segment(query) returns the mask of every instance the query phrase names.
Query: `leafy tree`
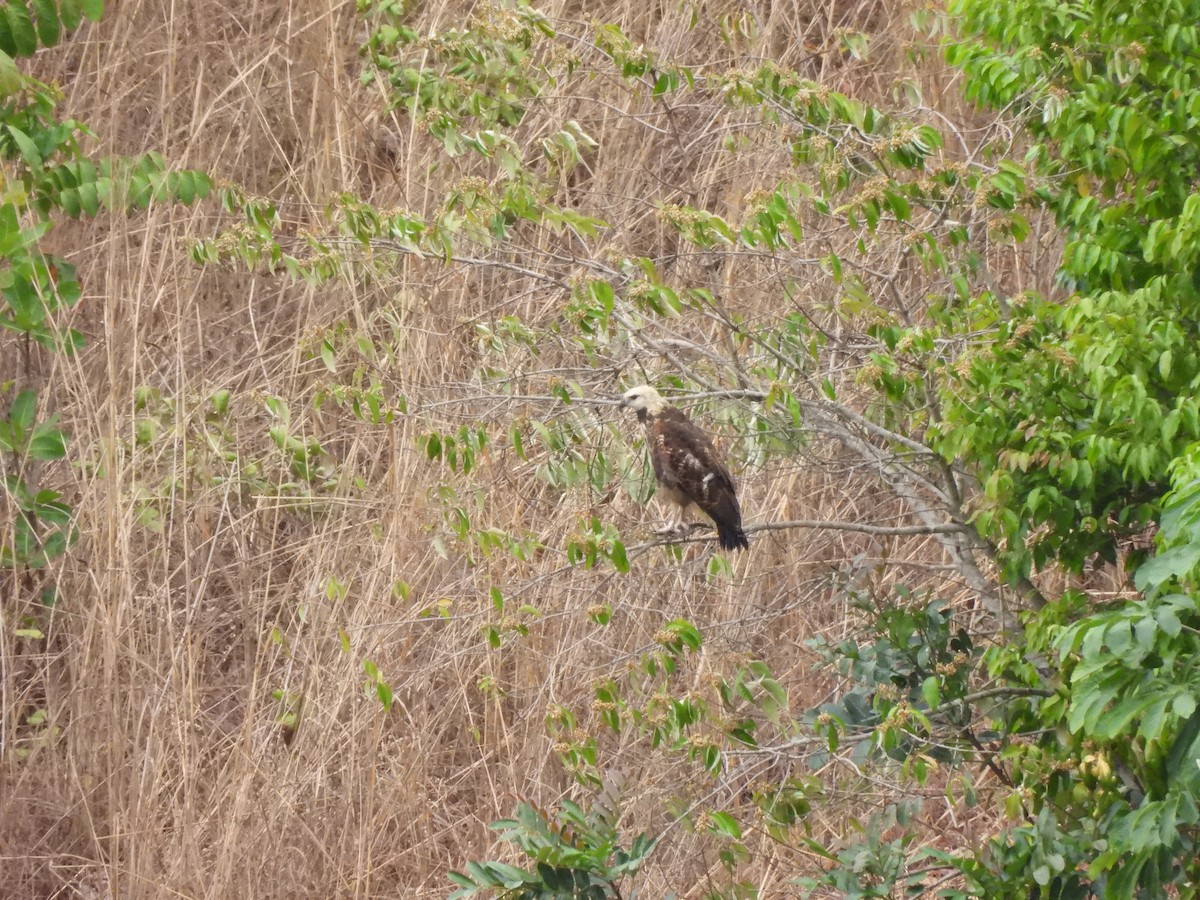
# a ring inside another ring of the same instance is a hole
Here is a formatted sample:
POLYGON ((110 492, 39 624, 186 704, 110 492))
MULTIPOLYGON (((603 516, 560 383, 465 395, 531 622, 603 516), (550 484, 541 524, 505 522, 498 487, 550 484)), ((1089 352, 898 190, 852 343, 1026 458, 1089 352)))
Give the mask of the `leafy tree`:
POLYGON ((1195 595, 1171 580, 1187 573, 1194 542, 1186 520, 1189 448, 1199 439, 1196 257, 1189 238, 1198 202, 1193 177, 1200 149, 1193 133, 1200 97, 1195 4, 1170 3, 1153 9, 1121 2, 1023 3, 1002 7, 970 1, 954 4, 965 32, 982 38, 952 48, 948 56, 965 70, 967 97, 1017 111, 1031 137, 1027 202, 1052 209, 1064 235, 1060 290, 1056 297, 981 298, 1003 319, 997 339, 946 390, 948 430, 939 446, 978 465, 990 505, 980 517, 981 531, 1005 546, 1009 573, 1055 564, 1077 571, 1094 556, 1115 560, 1121 539, 1160 517, 1167 553, 1139 570, 1137 582, 1145 597, 1107 609, 1088 610, 1085 595, 1069 594, 1029 623, 1027 646, 994 654, 994 672, 1055 689, 1053 696, 1008 710, 1008 728, 1042 735, 1013 756, 1030 765, 1014 766, 1030 824, 1006 833, 969 870, 977 891, 990 896, 1024 896, 1041 889, 1053 896, 1164 896, 1169 884, 1183 890, 1195 885, 1196 765, 1195 595), (1050 680, 1024 661, 1033 658, 1058 664, 1050 680), (1177 489, 1164 501, 1174 469, 1177 489))
POLYGON ((950 44, 947 57, 964 70, 966 97, 1017 114, 1031 142, 1020 161, 999 161, 998 170, 1014 187, 1013 208, 1050 209, 1062 231, 1063 253, 1056 291, 1009 296, 997 287, 963 297, 948 322, 990 322, 991 337, 958 359, 938 387, 944 419, 929 430, 932 443, 948 460, 977 472, 983 489, 974 520, 1013 583, 1054 566, 1077 572, 1096 557, 1116 561, 1123 539, 1158 518, 1165 553, 1138 569, 1139 599, 1094 609, 1083 592, 1069 591, 1027 621, 1025 637, 984 656, 997 696, 1009 699, 992 712, 1001 754, 981 754, 1013 788, 1009 812, 1024 823, 1004 830, 976 856, 941 859, 964 877, 948 896, 1154 897, 1195 890, 1198 809, 1194 775, 1198 758, 1195 666, 1196 596, 1189 581, 1199 552, 1189 512, 1195 491, 1194 446, 1197 439, 1196 266, 1189 239, 1195 196, 1197 83, 1196 50, 1195 5, 1068 2, 993 4, 965 0, 950 6, 967 41, 950 44))
POLYGON ((1036 2, 999 5, 961 1, 953 6, 965 34, 981 37, 950 48, 949 59, 964 68, 966 97, 1016 113, 1033 142, 1025 154, 1026 188, 1017 201, 1051 209, 1065 235, 1058 293, 1046 297, 1032 291, 1015 298, 985 295, 974 301, 1003 321, 995 340, 948 386, 943 453, 970 458, 985 475, 985 491, 995 505, 981 521, 983 532, 1005 542, 1015 566, 1025 571, 1052 561, 1077 571, 1096 554, 1112 562, 1119 537, 1140 530, 1158 512, 1170 462, 1200 436, 1200 414, 1195 393, 1200 364, 1197 352, 1196 214, 1200 206, 1192 176, 1200 159, 1194 125, 1200 106, 1194 3, 1169 3, 1149 9, 1122 2, 1036 2))

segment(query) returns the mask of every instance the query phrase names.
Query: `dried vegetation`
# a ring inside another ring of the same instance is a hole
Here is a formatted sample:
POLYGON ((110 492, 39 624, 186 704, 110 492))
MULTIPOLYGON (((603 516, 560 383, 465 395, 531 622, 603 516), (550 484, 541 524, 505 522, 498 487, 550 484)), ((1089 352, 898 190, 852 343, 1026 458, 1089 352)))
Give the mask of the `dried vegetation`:
MULTIPOLYGON (((34 604, 45 578, 58 583, 61 601, 45 644, 0 636, 5 732, 0 788, 0 894, 7 897, 433 897, 447 894, 446 871, 497 851, 487 823, 511 813, 518 797, 549 807, 573 788, 544 725, 548 710, 565 705, 598 734, 605 763, 631 780, 625 822, 666 836, 643 880, 642 896, 697 896, 721 871, 716 842, 676 817, 689 808, 740 808, 754 785, 804 767, 783 753, 748 754, 719 779, 625 737, 605 737, 588 715, 594 683, 623 673, 671 618, 687 617, 705 633, 705 649, 684 677, 698 693, 744 658, 766 659, 799 709, 821 702, 834 685, 804 641, 817 633, 835 639, 858 626, 843 585, 885 589, 894 581, 938 590, 969 611, 974 597, 938 539, 809 527, 756 532, 727 579, 709 573, 710 543, 687 543, 678 561, 647 545, 651 514, 622 491, 557 490, 503 446, 483 451, 470 475, 452 472, 422 451, 421 435, 480 424, 502 435, 512 422, 561 414, 547 386, 565 377, 606 398, 633 381, 728 354, 718 323, 698 316, 658 330, 659 354, 644 346, 597 369, 565 345, 505 361, 527 399, 506 399, 476 376, 489 357, 478 327, 512 315, 536 331, 556 328, 567 296, 559 286, 506 269, 405 258, 387 275, 314 286, 191 263, 186 244, 218 227, 212 203, 63 226, 55 239, 80 265, 86 296, 76 323, 91 339, 77 359, 0 360, 4 375, 52 386, 82 465, 43 472, 43 481, 66 486, 78 510, 82 542, 51 571, 23 576, 5 606, 34 604), (368 426, 331 404, 315 411, 311 399, 337 378, 319 359, 320 340, 374 341, 377 375, 411 410, 390 425, 368 426), (339 486, 306 499, 279 487, 294 478, 270 438, 265 396, 287 402, 295 428, 320 442, 339 486), (568 566, 562 541, 592 515, 631 536, 632 572, 568 566), (445 521, 440 486, 453 486, 474 526, 536 535, 546 546, 523 561, 462 546, 445 521), (366 687, 365 659, 395 691, 389 714, 366 687), (228 422, 214 422, 209 397, 231 391, 228 422), (508 632, 499 650, 482 638, 489 624, 508 632), (587 612, 604 603, 614 614, 603 628, 587 612), (496 613, 490 588, 502 589, 509 611, 496 613), (24 724, 32 710, 46 710, 41 727, 24 724)), ((358 79, 364 26, 351 4, 326 1, 166 4, 130 0, 34 65, 37 75, 62 82, 70 107, 112 152, 151 150, 274 198, 298 235, 332 194, 352 192, 383 208, 430 209, 472 172, 470 160, 453 162, 358 79)), ((777 132, 745 133, 718 96, 669 107, 622 85, 578 81, 545 102, 581 122, 600 148, 563 182, 557 200, 608 220, 607 251, 655 257, 673 280, 710 289, 727 309, 747 318, 776 316, 785 302, 832 329, 834 293, 814 258, 851 239, 814 220, 811 260, 697 252, 681 246, 660 207, 679 203, 728 215, 788 161, 777 132)), ((967 121, 936 59, 912 59, 906 4, 869 0, 742 4, 583 4, 554 0, 541 8, 577 34, 595 17, 689 65, 732 68, 770 58, 834 88, 887 106, 900 80, 919 86, 934 114, 967 121), (864 62, 844 52, 843 32, 867 34, 872 51, 864 62), (746 32, 724 41, 718 23, 741 22, 746 32)), ((799 454, 739 473, 749 523, 808 520, 885 526, 910 521, 907 508, 852 451, 820 433, 799 454)), ((768 897, 789 896, 788 880, 819 865, 806 851, 749 835, 754 860, 739 873, 768 897)), ((882 802, 886 794, 848 769, 825 772, 830 794, 807 825, 826 835, 882 802)), ((882 254, 878 285, 919 318, 924 277, 882 254)), ((972 838, 971 814, 930 797, 930 832, 948 847, 972 838)), ((541 259, 511 260, 566 281, 581 274, 566 236, 543 242, 541 259)), ((825 372, 850 396, 865 355, 847 331, 825 372)), ((613 408, 600 409, 585 434, 636 434, 613 408)), ((422 12, 426 27, 466 17, 471 5, 451 2, 422 12)), ((995 259, 992 270, 1016 279, 1042 277, 995 259)), ((522 139, 539 139, 536 117, 522 139)))

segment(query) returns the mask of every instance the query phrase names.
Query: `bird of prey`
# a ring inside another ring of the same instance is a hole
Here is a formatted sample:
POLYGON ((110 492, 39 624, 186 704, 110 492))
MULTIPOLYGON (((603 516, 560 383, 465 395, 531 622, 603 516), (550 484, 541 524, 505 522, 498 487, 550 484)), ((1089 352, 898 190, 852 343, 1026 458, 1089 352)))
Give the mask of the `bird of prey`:
POLYGON ((749 542, 742 526, 741 512, 731 474, 718 455, 708 435, 679 410, 669 405, 653 387, 642 385, 624 393, 620 406, 636 412, 639 420, 646 427, 646 439, 659 494, 676 507, 677 521, 671 522, 661 534, 681 529, 688 508, 694 504, 712 519, 716 526, 721 547, 728 550, 748 548, 749 542))

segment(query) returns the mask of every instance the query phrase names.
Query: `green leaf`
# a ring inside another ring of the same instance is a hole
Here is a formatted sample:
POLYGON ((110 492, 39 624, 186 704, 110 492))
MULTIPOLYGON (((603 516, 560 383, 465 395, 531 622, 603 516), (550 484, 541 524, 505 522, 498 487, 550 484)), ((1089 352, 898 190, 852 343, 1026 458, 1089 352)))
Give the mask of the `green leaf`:
POLYGON ((46 47, 52 47, 57 44, 61 33, 60 24, 57 8, 54 0, 31 0, 36 19, 38 37, 42 45, 46 47))
POLYGON ((1182 719, 1188 719, 1197 708, 1197 703, 1195 697, 1190 694, 1180 694, 1175 697, 1172 702, 1172 711, 1174 715, 1182 719))
POLYGON ((63 432, 59 429, 38 427, 35 431, 27 452, 31 458, 38 460, 49 460, 60 459, 65 456, 67 440, 63 432))
POLYGON ((525 450, 520 425, 514 422, 509 431, 510 443, 513 449, 521 460, 528 460, 525 450))
POLYGON ((700 633, 692 623, 683 619, 676 619, 666 624, 665 629, 693 651, 698 651, 702 643, 702 638, 700 633))
POLYGON ((626 554, 625 545, 620 541, 613 540, 610 556, 614 566, 619 572, 627 574, 630 570, 630 564, 626 554))
POLYGON ((0 50, 10 61, 16 54, 16 48, 6 16, 0 14, 0 50))
MULTIPOLYGON (((477 883, 465 875, 456 871, 450 871, 447 877, 456 884, 464 888, 477 888, 477 883)), ((457 893, 452 896, 470 896, 462 893, 457 893)))
POLYGON ((1180 729, 1168 754, 1166 762, 1166 771, 1169 778, 1173 780, 1179 777, 1184 770, 1185 766, 1193 766, 1197 757, 1194 749, 1200 734, 1200 710, 1194 710, 1180 729))
POLYGON ((925 702, 930 710, 936 709, 940 704, 940 678, 934 674, 925 679, 922 685, 922 695, 925 702))
POLYGON ((13 427, 20 435, 29 431, 34 421, 37 403, 36 394, 31 390, 23 390, 13 399, 9 413, 9 419, 13 427))
POLYGON ((773 678, 764 677, 759 680, 759 687, 763 690, 762 703, 763 712, 770 721, 778 723, 789 710, 788 698, 786 690, 780 682, 773 678))
POLYGON ((467 870, 477 883, 484 886, 501 886, 501 881, 490 872, 490 867, 486 867, 478 862, 472 861, 467 863, 467 870))
POLYGON ((7 124, 6 128, 16 144, 26 165, 31 169, 41 169, 43 162, 41 154, 33 140, 24 132, 12 124, 7 124))
POLYGON ((3 8, 3 15, 7 21, 8 31, 11 36, 13 51, 12 56, 32 56, 38 48, 37 36, 28 10, 24 4, 23 0, 9 0, 3 8))
POLYGON ((390 710, 393 700, 393 692, 389 684, 379 680, 376 684, 376 693, 385 711, 390 710))
POLYGON ((1180 578, 1193 571, 1200 560, 1200 540, 1163 551, 1139 567, 1134 575, 1134 583, 1139 590, 1146 591, 1163 584, 1173 578, 1180 578))
POLYGON ((61 20, 66 31, 74 31, 80 26, 83 16, 82 0, 59 0, 59 9, 61 20))
POLYGON ((90 217, 95 217, 98 213, 100 209, 100 202, 99 191, 96 183, 91 182, 87 182, 80 185, 78 190, 81 210, 90 217))
POLYGON ((183 171, 171 173, 170 182, 174 198, 186 205, 190 205, 195 200, 198 188, 190 172, 183 171))
POLYGON ((58 200, 64 211, 72 218, 78 218, 82 212, 82 208, 78 191, 74 189, 70 189, 60 193, 58 200))
POLYGON ((536 883, 538 879, 536 875, 511 865, 496 861, 490 861, 487 866, 503 880, 503 886, 508 889, 515 889, 526 883, 536 883))
POLYGON ((706 814, 710 822, 710 828, 714 833, 723 835, 733 840, 742 840, 742 830, 740 825, 732 815, 722 812, 710 812, 706 814))
MULTIPOLYGON (((26 80, 16 65, 12 57, 2 49, 0 49, 0 99, 8 97, 20 91, 25 86, 26 80)), ((0 46, 4 45, 2 39, 0 39, 0 46)))

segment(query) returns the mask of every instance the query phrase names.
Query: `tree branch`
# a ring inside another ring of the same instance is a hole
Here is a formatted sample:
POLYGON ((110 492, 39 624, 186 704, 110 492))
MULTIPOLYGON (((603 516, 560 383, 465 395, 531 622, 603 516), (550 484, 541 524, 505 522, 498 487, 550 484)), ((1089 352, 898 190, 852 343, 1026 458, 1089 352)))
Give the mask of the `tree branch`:
MULTIPOLYGON (((794 529, 805 529, 839 531, 880 536, 911 536, 961 533, 971 531, 968 526, 952 522, 926 525, 905 525, 889 526, 831 520, 809 520, 801 519, 770 522, 762 522, 745 525, 743 531, 748 535, 760 532, 782 531, 794 529)), ((661 539, 630 546, 626 551, 633 552, 677 544, 708 542, 718 539, 716 534, 694 534, 690 532, 665 536, 661 539)), ((703 527, 696 523, 696 527, 703 527)))

